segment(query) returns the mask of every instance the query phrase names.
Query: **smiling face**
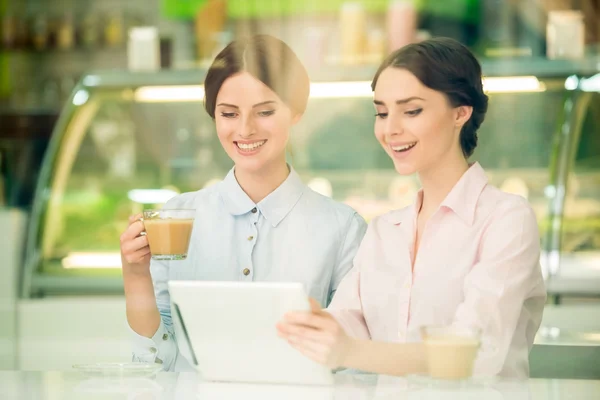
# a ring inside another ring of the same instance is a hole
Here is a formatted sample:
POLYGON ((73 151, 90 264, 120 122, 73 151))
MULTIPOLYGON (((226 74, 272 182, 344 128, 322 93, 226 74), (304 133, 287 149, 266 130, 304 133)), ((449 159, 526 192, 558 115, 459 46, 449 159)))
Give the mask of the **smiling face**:
POLYGON ((288 142, 290 128, 300 119, 300 115, 294 115, 288 106, 266 85, 247 72, 242 72, 231 76, 224 81, 217 95, 216 102, 215 117, 216 129, 220 142, 229 156, 234 162, 237 170, 252 173, 266 173, 272 168, 277 168, 286 163, 286 146, 288 142))
POLYGON ((406 175, 422 172, 434 168, 452 157, 464 157, 459 142, 460 129, 471 113, 463 107, 452 107, 443 93, 431 89, 422 84, 417 77, 405 69, 388 67, 379 75, 374 91, 374 103, 376 111, 375 136, 393 161, 396 170, 399 174, 406 175))

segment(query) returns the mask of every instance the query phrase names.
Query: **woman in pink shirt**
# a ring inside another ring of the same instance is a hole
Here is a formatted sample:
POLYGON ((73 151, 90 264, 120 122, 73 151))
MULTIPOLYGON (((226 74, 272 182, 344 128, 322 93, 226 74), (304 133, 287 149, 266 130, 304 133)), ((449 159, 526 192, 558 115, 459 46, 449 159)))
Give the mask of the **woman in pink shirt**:
POLYGON ((355 258, 352 271, 344 278, 329 308, 323 312, 313 301, 313 312, 290 313, 278 326, 280 336, 308 357, 335 368, 344 367, 379 373, 399 375, 426 372, 425 354, 420 343, 419 328, 426 325, 454 325, 480 329, 482 336, 482 343, 475 365, 475 375, 529 376, 528 355, 541 320, 546 297, 545 287, 539 263, 540 241, 535 215, 525 198, 505 193, 489 184, 481 165, 467 161, 477 145, 477 131, 487 111, 488 99, 483 91, 481 67, 470 51, 458 42, 447 38, 436 38, 407 46, 391 54, 381 65, 372 82, 376 112, 375 136, 393 161, 396 171, 402 175, 418 174, 422 186, 413 205, 381 216, 372 221, 355 258))

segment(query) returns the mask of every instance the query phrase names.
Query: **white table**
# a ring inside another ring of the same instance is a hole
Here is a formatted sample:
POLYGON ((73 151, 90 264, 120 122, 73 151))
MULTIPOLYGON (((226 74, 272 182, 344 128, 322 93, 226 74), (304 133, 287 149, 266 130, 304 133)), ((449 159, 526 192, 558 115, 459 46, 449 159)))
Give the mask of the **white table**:
POLYGON ((474 400, 497 399, 526 400, 600 399, 600 381, 588 380, 553 380, 531 379, 523 382, 502 380, 481 381, 469 386, 448 385, 442 386, 425 383, 422 379, 366 375, 337 375, 335 385, 330 387, 214 383, 202 382, 195 373, 160 373, 152 378, 102 379, 86 377, 77 372, 32 372, 0 371, 0 400, 24 399, 63 400, 83 399, 87 400, 110 399, 144 400, 157 399, 228 399, 245 400, 249 399, 266 400, 319 400, 422 399, 443 400, 447 399, 474 400))

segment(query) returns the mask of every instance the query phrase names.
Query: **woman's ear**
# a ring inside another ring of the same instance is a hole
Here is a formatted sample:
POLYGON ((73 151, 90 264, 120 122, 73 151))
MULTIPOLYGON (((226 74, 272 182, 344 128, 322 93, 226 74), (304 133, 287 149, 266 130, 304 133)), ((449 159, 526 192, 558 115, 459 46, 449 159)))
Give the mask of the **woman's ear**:
POLYGON ((292 118, 292 122, 291 120, 292 125, 294 125, 298 123, 301 119, 303 115, 304 114, 299 113, 297 114, 295 114, 292 118))
POLYGON ((473 107, 472 106, 468 106, 464 105, 466 106, 461 106, 457 107, 457 111, 455 117, 455 124, 456 126, 459 130, 467 123, 471 116, 473 111, 473 107))

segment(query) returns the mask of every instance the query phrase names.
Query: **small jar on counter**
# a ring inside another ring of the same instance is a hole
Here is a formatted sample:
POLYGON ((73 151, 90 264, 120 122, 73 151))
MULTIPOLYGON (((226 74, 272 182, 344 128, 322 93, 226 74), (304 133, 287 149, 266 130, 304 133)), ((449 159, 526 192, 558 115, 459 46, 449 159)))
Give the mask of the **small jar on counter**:
POLYGON ((127 51, 128 55, 128 66, 131 71, 155 71, 159 70, 161 66, 160 61, 160 41, 157 27, 148 26, 146 27, 132 27, 129 32, 128 47, 127 51))
POLYGON ((35 50, 44 50, 47 48, 49 40, 49 25, 48 20, 44 14, 38 14, 33 17, 31 23, 31 42, 35 50))
POLYGON ((99 22, 98 18, 95 13, 89 12, 83 16, 83 19, 81 20, 80 31, 80 39, 81 45, 85 48, 90 49, 94 49, 98 47, 100 34, 99 33, 99 22))
POLYGON ((548 20, 546 30, 547 57, 551 59, 575 59, 584 57, 585 34, 583 15, 582 11, 570 10, 563 10, 561 11, 550 11, 548 15, 548 20))
POLYGON ((71 13, 66 13, 60 20, 57 26, 56 33, 56 47, 61 50, 68 50, 73 48, 75 43, 75 30, 73 17, 71 13))
POLYGON ((366 61, 371 64, 379 64, 384 58, 386 54, 386 43, 385 34, 383 30, 379 29, 373 29, 368 32, 366 43, 366 61))
POLYGON ((1 41, 0 46, 5 49, 13 49, 17 47, 17 22, 15 17, 11 14, 7 14, 2 17, 2 21, 0 21, 1 35, 1 41))
POLYGON ((115 12, 108 15, 105 22, 104 31, 104 42, 107 47, 114 48, 122 47, 123 43, 124 29, 122 16, 118 13, 115 12))
POLYGON ((390 2, 387 14, 388 48, 389 52, 394 51, 406 45, 414 42, 416 38, 417 24, 417 11, 413 0, 394 0, 390 2))
POLYGON ((366 20, 366 12, 362 4, 358 2, 347 2, 342 4, 340 18, 341 54, 341 61, 345 64, 356 64, 360 62, 363 54, 365 42, 366 20))
POLYGON ((327 46, 327 39, 328 39, 326 30, 318 27, 308 27, 303 30, 304 40, 304 60, 309 68, 318 68, 325 61, 327 46))

